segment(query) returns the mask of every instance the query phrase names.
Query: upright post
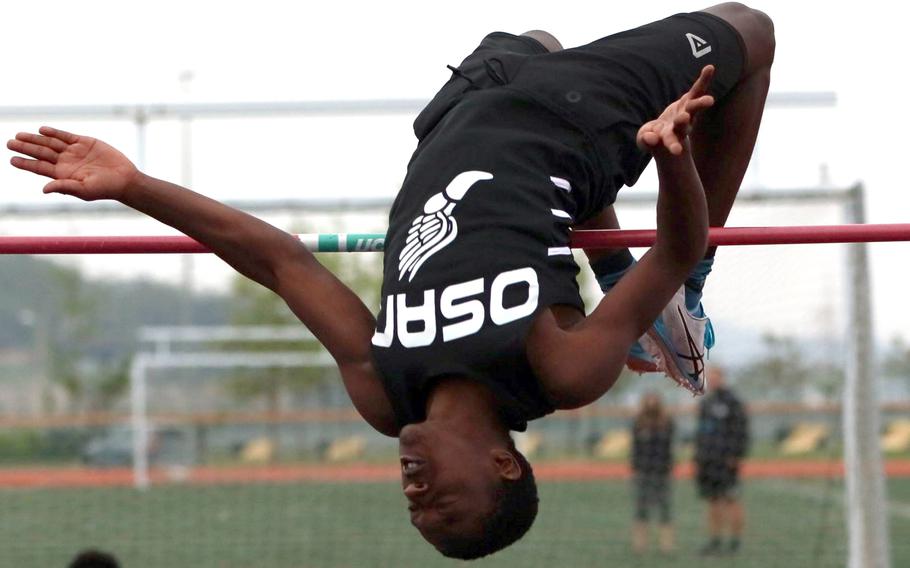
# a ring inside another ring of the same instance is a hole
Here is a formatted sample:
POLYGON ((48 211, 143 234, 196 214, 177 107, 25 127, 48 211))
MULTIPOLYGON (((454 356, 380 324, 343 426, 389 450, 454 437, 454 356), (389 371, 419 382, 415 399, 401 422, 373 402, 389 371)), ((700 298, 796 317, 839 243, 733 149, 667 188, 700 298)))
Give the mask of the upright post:
POLYGON ((146 357, 140 354, 135 357, 132 363, 129 376, 130 382, 131 421, 132 431, 132 460, 134 487, 141 490, 147 489, 149 485, 149 477, 148 473, 149 467, 148 458, 149 432, 147 414, 146 375, 146 357))
MULTIPOLYGON (((877 374, 875 370, 874 347, 875 338, 873 329, 867 243, 848 244, 848 351, 846 382, 844 390, 843 413, 844 428, 848 543, 848 568, 890 568, 890 555, 884 473, 879 437, 881 421, 877 374)), ((859 184, 851 190, 848 214, 850 223, 865 223, 863 186, 859 184)))

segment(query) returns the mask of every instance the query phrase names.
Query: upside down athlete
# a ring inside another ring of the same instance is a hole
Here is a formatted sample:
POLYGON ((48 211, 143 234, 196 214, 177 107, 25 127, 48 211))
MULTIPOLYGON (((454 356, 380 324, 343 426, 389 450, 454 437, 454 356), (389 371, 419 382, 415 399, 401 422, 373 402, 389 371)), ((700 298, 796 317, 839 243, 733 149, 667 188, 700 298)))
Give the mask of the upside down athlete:
POLYGON ((42 126, 40 134, 20 133, 7 147, 26 156, 10 160, 15 167, 52 178, 43 191, 72 195, 85 200, 114 199, 174 227, 210 248, 239 272, 279 294, 335 358, 350 399, 363 418, 380 433, 400 438, 402 482, 414 527, 443 554, 463 558, 481 557, 510 544, 525 534, 536 516, 538 497, 530 465, 515 448, 509 433, 555 410, 579 408, 596 400, 612 386, 625 363, 636 370, 660 370, 696 394, 704 389, 703 353, 714 337, 700 304, 702 286, 713 262, 713 250, 706 250, 708 226, 723 226, 751 156, 766 97, 774 51, 773 25, 764 14, 733 3, 672 17, 565 51, 547 32, 491 33, 459 67, 413 124, 419 141, 389 218, 381 309, 377 318, 294 237, 249 215, 172 184, 144 175, 119 151, 95 139, 42 126), (633 185, 653 155, 659 176, 656 243, 637 263, 626 249, 587 252, 605 296, 586 318, 575 278, 578 269, 568 249, 571 228, 617 228, 612 205, 619 187, 633 185))

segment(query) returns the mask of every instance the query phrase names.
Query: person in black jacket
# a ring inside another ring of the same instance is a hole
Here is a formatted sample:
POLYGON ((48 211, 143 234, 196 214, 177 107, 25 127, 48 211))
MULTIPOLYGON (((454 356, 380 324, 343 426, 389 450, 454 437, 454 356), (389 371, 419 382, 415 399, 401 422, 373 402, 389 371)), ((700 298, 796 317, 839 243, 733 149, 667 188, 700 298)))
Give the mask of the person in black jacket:
POLYGON ((744 522, 744 509, 740 498, 739 475, 741 462, 747 451, 749 443, 748 419, 745 407, 728 386, 723 372, 719 367, 713 366, 708 370, 709 378, 713 386, 711 393, 702 400, 699 411, 695 455, 696 477, 700 495, 708 501, 708 522, 710 541, 701 549, 702 554, 715 554, 723 551, 722 536, 725 526, 729 529, 730 539, 727 550, 734 553, 739 549, 744 522))
POLYGON ((648 523, 652 509, 656 510, 660 527, 659 543, 662 552, 670 552, 674 545, 674 535, 670 505, 671 491, 671 475, 674 463, 673 450, 674 422, 666 410, 659 395, 655 393, 649 393, 643 397, 632 427, 632 441, 631 464, 633 472, 635 503, 635 521, 633 527, 633 549, 639 553, 644 552, 647 547, 648 535, 648 523))

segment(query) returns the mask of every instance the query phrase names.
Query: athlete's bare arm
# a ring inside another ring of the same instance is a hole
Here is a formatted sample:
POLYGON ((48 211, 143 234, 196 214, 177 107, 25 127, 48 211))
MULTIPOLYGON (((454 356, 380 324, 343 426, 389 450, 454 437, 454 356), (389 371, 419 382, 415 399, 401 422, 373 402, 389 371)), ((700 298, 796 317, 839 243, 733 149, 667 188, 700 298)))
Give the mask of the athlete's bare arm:
POLYGON ((708 215, 704 191, 693 161, 688 136, 695 115, 714 104, 713 97, 706 94, 714 69, 708 65, 685 95, 671 105, 656 119, 642 126, 637 137, 638 145, 654 154, 659 178, 656 243, 602 301, 588 317, 568 329, 561 329, 550 312, 541 313, 529 337, 528 353, 545 389, 558 408, 574 408, 594 402, 613 385, 623 366, 630 346, 646 331, 682 284, 692 267, 702 258, 707 245, 708 215))
POLYGON ((357 410, 372 427, 387 435, 397 435, 393 411, 371 361, 370 342, 376 320, 359 298, 329 271, 293 236, 252 216, 184 188, 143 174, 123 154, 100 140, 42 126, 40 134, 20 133, 6 144, 8 148, 31 158, 13 157, 10 162, 17 168, 52 178, 43 192, 67 194, 85 200, 114 199, 177 229, 205 245, 240 273, 276 292, 328 350, 337 362, 346 388, 357 410))

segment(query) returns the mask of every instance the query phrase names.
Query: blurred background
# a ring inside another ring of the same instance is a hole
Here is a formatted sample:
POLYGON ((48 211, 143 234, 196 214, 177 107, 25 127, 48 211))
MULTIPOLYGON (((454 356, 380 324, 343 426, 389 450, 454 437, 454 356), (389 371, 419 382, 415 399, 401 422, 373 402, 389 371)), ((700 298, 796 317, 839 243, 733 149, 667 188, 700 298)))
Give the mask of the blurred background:
MULTIPOLYGON (((0 257, 0 540, 9 566, 62 566, 81 549, 101 546, 130 566, 446 566, 409 526, 398 487, 395 440, 376 435, 356 417, 327 357, 277 298, 240 277, 211 255, 0 257)), ((0 97, 0 123, 8 137, 47 123, 116 145, 147 172, 236 205, 292 232, 381 232, 415 142, 409 123, 462 58, 489 32, 546 29, 569 47, 676 13, 704 7, 683 1, 593 5, 589 2, 332 3, 246 2, 8 2, 0 26, 6 82, 0 97)), ((535 422, 519 440, 541 478, 541 517, 524 542, 482 563, 497 566, 567 565, 666 566, 702 562, 743 566, 844 566, 853 537, 844 452, 857 440, 845 419, 845 387, 859 338, 873 353, 863 386, 874 395, 874 453, 882 455, 887 494, 881 514, 890 536, 888 555, 894 567, 910 564, 910 345, 904 305, 907 244, 882 242, 868 247, 870 266, 859 273, 871 296, 871 328, 859 323, 851 278, 857 265, 845 245, 732 247, 720 251, 704 300, 719 339, 710 355, 748 415, 748 445, 737 458, 738 484, 722 493, 745 509, 740 549, 700 555, 711 540, 710 502, 699 483, 699 439, 708 409, 661 377, 628 375, 595 406, 535 422), (664 552, 660 527, 639 550, 638 471, 633 466, 642 396, 657 391, 672 422, 671 521, 676 538, 664 552)), ((753 161, 729 226, 838 224, 850 221, 859 198, 870 223, 908 222, 910 198, 903 169, 907 120, 899 104, 908 87, 902 11, 886 3, 844 4, 768 1, 751 4, 774 18, 778 43, 771 96, 753 161)), ((43 181, 7 166, 0 169, 0 235, 171 235, 173 230, 117 206, 41 195, 43 181)), ((378 304, 381 255, 367 253, 321 257, 375 310, 378 304)), ((617 209, 625 228, 653 228, 656 176, 651 168, 634 189, 623 190, 617 209)), ((582 285, 590 308, 600 295, 582 258, 582 285)))

